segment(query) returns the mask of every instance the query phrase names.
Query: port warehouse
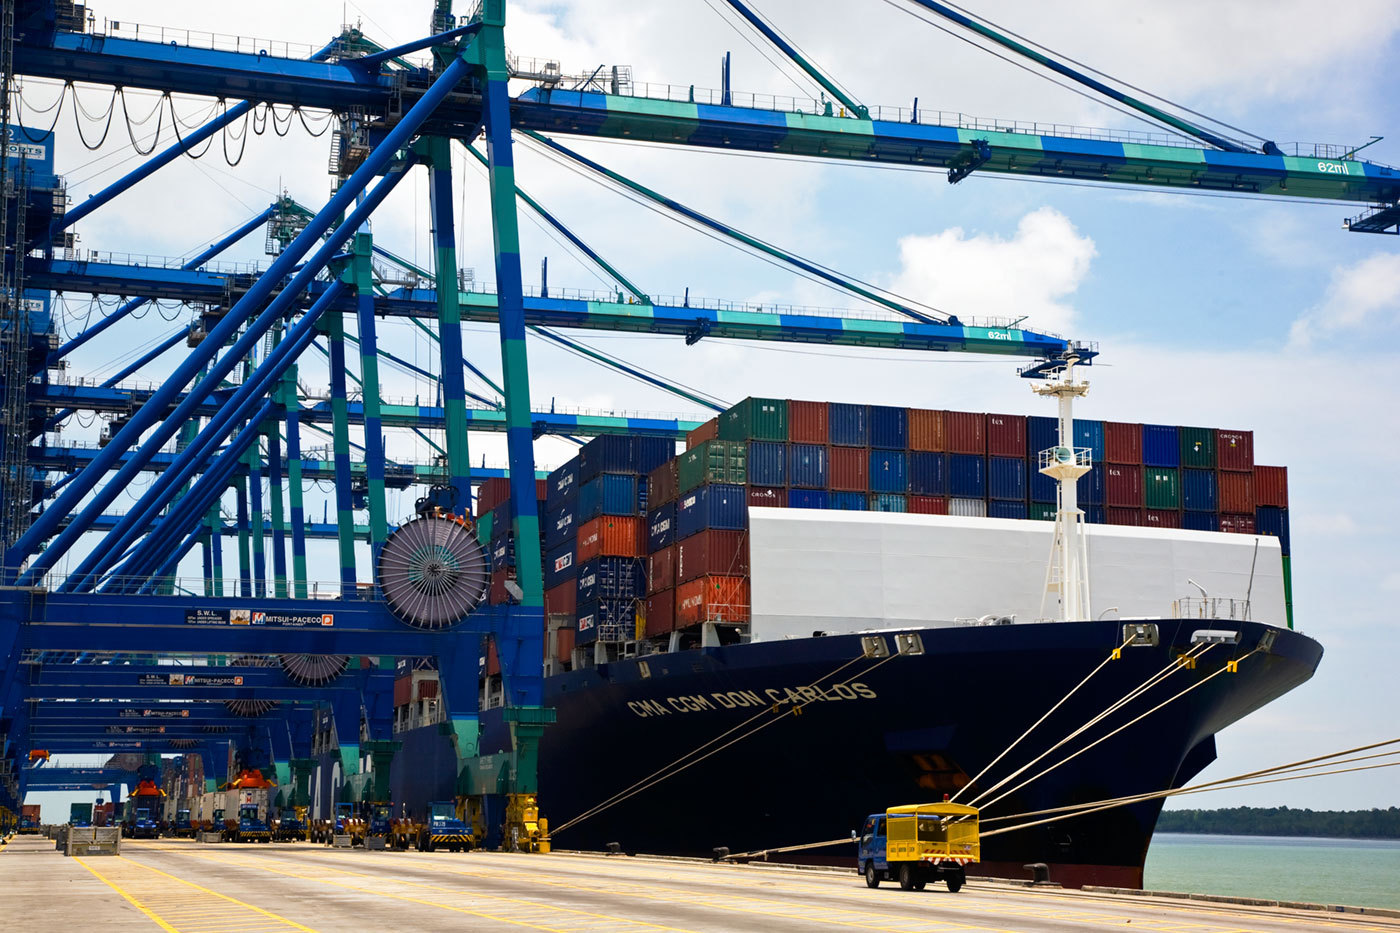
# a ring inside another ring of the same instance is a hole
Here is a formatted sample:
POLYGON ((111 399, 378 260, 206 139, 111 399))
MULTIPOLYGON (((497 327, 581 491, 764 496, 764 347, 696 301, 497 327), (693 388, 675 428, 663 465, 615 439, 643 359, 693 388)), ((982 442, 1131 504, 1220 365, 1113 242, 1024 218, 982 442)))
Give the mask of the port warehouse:
MULTIPOLYGON (((750 398, 688 433, 684 451, 675 457, 670 442, 606 435, 593 440, 540 484, 546 609, 553 660, 572 664, 575 647, 667 637, 674 632, 697 636, 703 623, 745 624, 749 619, 749 507, 878 511, 1054 521, 1056 486, 1037 471, 1036 457, 1057 443, 1055 418, 915 409, 873 405, 750 398)), ((1079 500, 1090 523, 1274 536, 1284 556, 1285 594, 1292 594, 1286 468, 1254 464, 1251 431, 1075 420, 1075 444, 1089 449, 1096 468, 1079 481, 1079 500)), ((478 530, 493 556, 491 600, 507 601, 514 570, 504 483, 489 480, 478 499, 478 530)), ((488 674, 499 674, 495 652, 488 654, 488 674)))

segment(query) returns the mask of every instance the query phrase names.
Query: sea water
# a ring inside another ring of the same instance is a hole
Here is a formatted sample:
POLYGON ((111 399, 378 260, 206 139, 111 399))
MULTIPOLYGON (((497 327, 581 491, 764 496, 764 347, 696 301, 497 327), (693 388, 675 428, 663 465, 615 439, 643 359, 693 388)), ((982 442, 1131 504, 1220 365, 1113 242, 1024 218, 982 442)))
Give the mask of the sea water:
POLYGON ((1154 834, 1145 864, 1146 889, 1216 894, 1339 905, 1379 907, 1400 909, 1400 840, 1238 836, 1166 833, 1154 834))

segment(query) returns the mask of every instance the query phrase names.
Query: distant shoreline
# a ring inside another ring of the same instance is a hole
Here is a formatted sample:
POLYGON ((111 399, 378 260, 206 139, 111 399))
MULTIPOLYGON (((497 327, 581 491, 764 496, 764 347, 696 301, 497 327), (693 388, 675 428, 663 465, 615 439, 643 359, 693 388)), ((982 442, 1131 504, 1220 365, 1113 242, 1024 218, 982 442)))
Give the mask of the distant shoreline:
POLYGON ((1400 840, 1400 808, 1342 811, 1317 811, 1305 809, 1240 807, 1220 810, 1178 810, 1161 812, 1156 828, 1156 832, 1181 834, 1273 837, 1326 838, 1389 841, 1400 840))

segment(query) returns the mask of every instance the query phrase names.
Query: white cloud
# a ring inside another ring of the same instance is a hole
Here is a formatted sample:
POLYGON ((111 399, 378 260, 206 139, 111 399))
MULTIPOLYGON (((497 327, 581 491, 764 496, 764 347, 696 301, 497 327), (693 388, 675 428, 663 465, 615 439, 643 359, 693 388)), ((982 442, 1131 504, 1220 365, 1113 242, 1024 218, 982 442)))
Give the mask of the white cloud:
POLYGON ((902 268, 891 285, 895 292, 963 317, 1027 317, 1027 328, 1060 332, 1068 330, 1074 319, 1074 309, 1064 301, 1076 291, 1087 275, 1096 250, 1093 239, 1080 234, 1068 217, 1047 206, 1022 217, 1013 236, 1006 238, 993 234, 970 234, 958 226, 933 235, 910 235, 898 241, 902 268))
POLYGON ((1297 348, 1306 348, 1318 340, 1345 332, 1391 326, 1400 323, 1400 254, 1377 254, 1353 264, 1335 270, 1322 301, 1302 314, 1293 324, 1290 333, 1290 343, 1297 348))

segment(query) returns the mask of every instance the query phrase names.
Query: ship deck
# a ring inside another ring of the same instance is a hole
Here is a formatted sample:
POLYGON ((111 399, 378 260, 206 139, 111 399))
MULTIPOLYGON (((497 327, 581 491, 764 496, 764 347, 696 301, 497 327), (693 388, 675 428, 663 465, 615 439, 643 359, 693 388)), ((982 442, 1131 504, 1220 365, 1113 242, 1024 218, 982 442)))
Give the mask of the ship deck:
POLYGON ((121 856, 64 857, 43 837, 22 836, 0 850, 0 876, 5 882, 7 909, 33 929, 161 930, 188 933, 389 929, 432 929, 588 931, 592 933, 833 930, 930 931, 1039 931, 1096 930, 1108 927, 1163 931, 1277 933, 1326 927, 1344 931, 1400 931, 1400 911, 1356 911, 1190 901, 1175 898, 1029 887, 973 879, 956 896, 941 888, 905 893, 889 883, 871 891, 852 873, 760 865, 717 865, 690 860, 560 853, 548 856, 482 852, 466 854, 344 850, 306 844, 202 844, 187 840, 123 841, 121 856))

